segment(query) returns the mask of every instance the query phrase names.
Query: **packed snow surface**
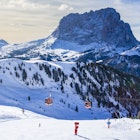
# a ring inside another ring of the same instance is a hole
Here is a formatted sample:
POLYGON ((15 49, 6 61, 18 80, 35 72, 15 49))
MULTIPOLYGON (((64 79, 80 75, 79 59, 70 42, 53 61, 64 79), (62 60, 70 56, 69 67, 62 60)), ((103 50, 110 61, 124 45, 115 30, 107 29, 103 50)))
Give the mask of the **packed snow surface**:
POLYGON ((3 140, 139 140, 140 136, 140 120, 136 119, 120 118, 122 119, 112 119, 110 120, 111 124, 109 129, 107 123, 107 119, 103 120, 61 120, 43 116, 26 110, 23 114, 22 109, 16 107, 4 106, 0 106, 0 139, 3 140), (75 126, 74 124, 75 122, 79 122, 78 134, 76 136, 74 133, 75 126))

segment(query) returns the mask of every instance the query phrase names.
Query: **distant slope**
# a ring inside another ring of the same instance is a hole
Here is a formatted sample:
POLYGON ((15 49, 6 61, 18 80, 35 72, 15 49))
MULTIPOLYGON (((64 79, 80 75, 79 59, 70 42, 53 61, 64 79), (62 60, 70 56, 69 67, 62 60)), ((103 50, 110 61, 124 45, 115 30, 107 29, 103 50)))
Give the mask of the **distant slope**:
POLYGON ((21 108, 14 107, 10 106, 6 106, 0 105, 0 122, 4 122, 16 120, 27 119, 27 118, 30 119, 34 119, 32 118, 36 119, 34 118, 41 119, 39 118, 45 119, 49 119, 48 117, 38 114, 35 113, 27 110, 24 110, 24 113, 23 113, 21 108))
POLYGON ((52 117, 66 119, 87 119, 112 117, 131 116, 135 116, 140 108, 139 100, 137 101, 136 99, 140 99, 140 79, 127 75, 108 67, 99 64, 93 63, 86 63, 64 62, 58 62, 36 61, 24 61, 17 59, 6 59, 0 61, 0 104, 5 105, 15 106, 27 109, 42 114, 52 117), (54 104, 51 106, 46 106, 43 100, 51 94, 54 100, 54 104), (93 105, 91 109, 84 108, 84 101, 87 95, 91 101, 93 105))

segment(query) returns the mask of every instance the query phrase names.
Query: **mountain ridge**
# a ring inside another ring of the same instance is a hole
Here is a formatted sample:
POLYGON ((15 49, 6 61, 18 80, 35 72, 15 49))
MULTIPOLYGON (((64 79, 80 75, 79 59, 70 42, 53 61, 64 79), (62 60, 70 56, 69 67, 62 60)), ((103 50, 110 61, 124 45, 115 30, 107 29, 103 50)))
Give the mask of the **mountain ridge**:
POLYGON ((53 35, 59 39, 78 43, 82 45, 85 44, 89 44, 95 42, 105 42, 110 45, 116 45, 116 47, 127 47, 131 48, 137 45, 138 45, 138 42, 135 38, 132 32, 128 23, 125 23, 120 19, 120 15, 115 9, 111 8, 104 8, 106 9, 101 9, 94 12, 95 11, 90 11, 89 13, 79 14, 70 14, 64 17, 60 20, 60 23, 56 31, 54 31, 53 35))

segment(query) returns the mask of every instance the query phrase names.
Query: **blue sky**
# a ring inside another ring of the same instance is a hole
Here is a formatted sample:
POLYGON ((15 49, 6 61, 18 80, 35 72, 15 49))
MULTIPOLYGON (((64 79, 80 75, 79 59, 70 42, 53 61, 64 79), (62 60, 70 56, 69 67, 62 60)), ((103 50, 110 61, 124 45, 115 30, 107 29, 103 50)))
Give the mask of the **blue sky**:
POLYGON ((70 13, 81 13, 88 12, 91 10, 96 11, 94 10, 98 10, 102 8, 110 7, 114 8, 120 13, 121 17, 121 19, 130 24, 130 25, 135 36, 139 41, 140 39, 140 13, 139 15, 140 7, 140 0, 69 0, 71 1, 65 0, 0 0, 0 39, 4 39, 10 43, 17 43, 24 42, 46 37, 52 33, 58 25, 61 18, 66 15, 70 13))

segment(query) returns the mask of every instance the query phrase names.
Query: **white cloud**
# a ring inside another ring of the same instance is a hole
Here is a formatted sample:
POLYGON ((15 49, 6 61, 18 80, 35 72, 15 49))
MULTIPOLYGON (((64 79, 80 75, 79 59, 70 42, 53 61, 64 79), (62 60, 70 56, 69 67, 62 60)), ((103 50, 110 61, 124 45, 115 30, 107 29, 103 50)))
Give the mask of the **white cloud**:
POLYGON ((58 8, 58 10, 62 11, 69 10, 73 10, 73 8, 66 4, 61 4, 58 8))
POLYGON ((0 8, 3 9, 12 9, 17 10, 15 9, 22 10, 28 10, 26 9, 31 10, 37 9, 46 8, 50 7, 50 5, 46 3, 44 4, 40 3, 36 3, 32 1, 24 0, 1 0, 0 3, 0 8))
POLYGON ((121 4, 121 0, 114 0, 114 3, 117 4, 121 4))
POLYGON ((127 3, 139 3, 140 1, 140 0, 121 0, 122 2, 127 3))

